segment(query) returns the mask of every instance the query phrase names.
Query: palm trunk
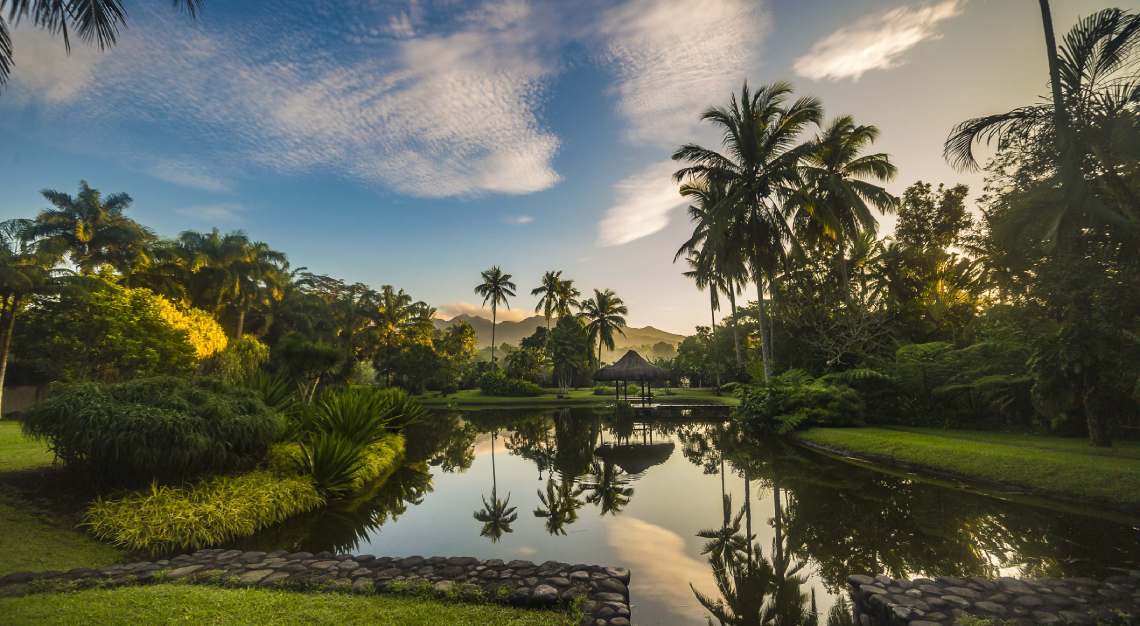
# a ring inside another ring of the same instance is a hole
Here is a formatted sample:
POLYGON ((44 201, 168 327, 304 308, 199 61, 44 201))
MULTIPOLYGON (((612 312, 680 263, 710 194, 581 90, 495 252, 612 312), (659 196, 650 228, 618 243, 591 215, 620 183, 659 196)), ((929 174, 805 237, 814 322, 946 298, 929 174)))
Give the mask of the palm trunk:
POLYGON ((765 383, 769 382, 771 375, 771 336, 764 297, 762 279, 757 278, 756 282, 758 301, 758 322, 760 330, 761 340, 761 357, 764 380, 765 383))
MULTIPOLYGON (((716 327, 715 324, 716 294, 715 287, 710 286, 710 316, 711 320, 710 333, 710 349, 712 345, 716 327)), ((717 390, 717 396, 720 392, 721 382, 719 368, 715 371, 715 379, 717 390)))
POLYGON ((497 308, 493 302, 492 309, 492 326, 491 349, 491 358, 492 368, 496 368, 495 357, 495 337, 497 314, 497 308))
POLYGON ((1054 121, 1057 133, 1058 149, 1063 153, 1065 148, 1064 144, 1068 137, 1069 124, 1068 113, 1064 106, 1063 97, 1061 89, 1059 64, 1057 56, 1057 48, 1053 26, 1050 7, 1048 0, 1039 0, 1043 26, 1054 111, 1054 121))
POLYGON ((4 301, 3 313, 0 318, 3 322, 4 327, 3 332, 3 337, 0 341, 0 419, 2 419, 2 411, 3 393, 12 337, 14 328, 14 323, 19 302, 19 296, 13 295, 9 301, 6 297, 4 301))
POLYGON ((738 320, 735 296, 735 287, 731 287, 728 291, 733 320, 731 325, 732 329, 734 349, 735 353, 736 363, 738 369, 743 367, 743 360, 738 329, 738 320))
POLYGON ((246 310, 245 306, 240 306, 239 311, 236 332, 235 339, 241 339, 242 335, 243 335, 245 318, 246 314, 246 310))

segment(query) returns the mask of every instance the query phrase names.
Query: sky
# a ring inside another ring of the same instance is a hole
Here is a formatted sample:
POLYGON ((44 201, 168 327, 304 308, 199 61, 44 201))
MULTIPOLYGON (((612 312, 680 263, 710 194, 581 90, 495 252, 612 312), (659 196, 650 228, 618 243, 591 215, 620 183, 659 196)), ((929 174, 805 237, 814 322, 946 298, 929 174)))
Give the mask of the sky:
MULTIPOLYGON (((560 269, 584 291, 610 287, 627 303, 629 324, 686 333, 709 319, 707 302, 671 259, 689 232, 684 203, 670 179, 672 150, 686 142, 717 147, 718 134, 698 119, 703 109, 724 104, 745 80, 756 85, 787 79, 799 94, 821 98, 828 118, 847 113, 882 130, 875 149, 890 154, 899 174, 887 187, 896 193, 917 180, 982 187, 981 174, 955 171, 941 157, 941 144, 955 122, 1037 101, 1048 89, 1038 2, 1030 0, 597 0, 558 1, 208 0, 197 21, 173 10, 166 0, 126 0, 130 25, 110 52, 76 44, 68 56, 59 40, 23 26, 14 30, 15 71, 0 95, 0 218, 30 217, 47 206, 40 189, 74 192, 81 178, 104 192, 128 192, 135 201, 128 214, 167 237, 185 230, 239 230, 288 254, 293 266, 373 285, 392 284, 437 307, 443 316, 481 311, 473 290, 481 270, 496 264, 513 275, 520 291, 500 320, 532 315, 535 299, 529 294, 545 270, 560 269)), ((1081 16, 1110 5, 1086 0, 1053 0, 1054 21, 1060 35, 1081 16)), ((1140 8, 1139 0, 1119 0, 1114 6, 1140 8)), ((889 234, 894 218, 884 215, 881 230, 889 234)))

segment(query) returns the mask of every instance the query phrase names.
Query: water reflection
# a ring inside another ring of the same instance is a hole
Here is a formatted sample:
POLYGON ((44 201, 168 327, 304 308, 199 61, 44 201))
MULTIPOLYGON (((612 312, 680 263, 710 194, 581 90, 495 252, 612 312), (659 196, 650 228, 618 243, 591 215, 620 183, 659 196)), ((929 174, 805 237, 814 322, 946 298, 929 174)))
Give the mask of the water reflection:
POLYGON ((719 416, 576 410, 438 413, 408 432, 407 465, 374 492, 289 522, 241 545, 258 549, 331 550, 392 555, 471 555, 483 558, 519 558, 622 564, 634 570, 631 591, 639 623, 704 623, 708 617, 726 624, 810 624, 826 615, 828 625, 840 625, 848 610, 836 602, 846 576, 853 571, 894 575, 1106 575, 1112 567, 1140 560, 1140 529, 1137 525, 978 495, 855 466, 778 443, 750 445, 719 416))

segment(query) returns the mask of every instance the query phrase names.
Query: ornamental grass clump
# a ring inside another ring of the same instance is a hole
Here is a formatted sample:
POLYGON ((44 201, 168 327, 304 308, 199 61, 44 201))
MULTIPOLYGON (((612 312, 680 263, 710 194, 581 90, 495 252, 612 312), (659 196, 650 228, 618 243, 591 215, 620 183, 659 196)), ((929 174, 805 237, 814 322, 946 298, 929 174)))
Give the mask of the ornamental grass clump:
POLYGON ((149 489, 115 500, 99 499, 88 508, 85 523, 95 536, 125 549, 156 554, 201 548, 248 536, 293 516, 314 510, 324 505, 325 501, 310 479, 304 476, 284 477, 268 471, 256 471, 236 476, 216 476, 185 487, 174 487, 152 484, 149 489))
POLYGON ((268 407, 250 390, 228 386, 209 378, 152 377, 119 384, 78 383, 55 386, 49 396, 26 414, 23 424, 26 434, 46 441, 53 452, 71 468, 82 471, 100 483, 123 484, 178 481, 204 474, 251 468, 262 461, 282 426, 282 418, 268 407))

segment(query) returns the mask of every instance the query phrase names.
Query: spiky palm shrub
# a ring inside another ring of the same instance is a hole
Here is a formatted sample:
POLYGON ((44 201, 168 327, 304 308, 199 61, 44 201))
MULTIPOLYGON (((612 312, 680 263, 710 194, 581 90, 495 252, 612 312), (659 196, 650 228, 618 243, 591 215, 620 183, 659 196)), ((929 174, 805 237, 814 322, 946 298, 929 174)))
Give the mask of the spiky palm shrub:
POLYGON ((318 403, 309 421, 309 432, 335 434, 349 441, 365 446, 378 442, 388 434, 398 432, 422 416, 423 410, 419 403, 409 397, 404 391, 396 389, 379 389, 363 387, 335 391, 325 394, 318 403))
POLYGON ((300 471, 310 478, 319 492, 331 498, 344 497, 354 490, 357 476, 363 467, 366 447, 339 434, 323 432, 312 437, 301 445, 300 471))

